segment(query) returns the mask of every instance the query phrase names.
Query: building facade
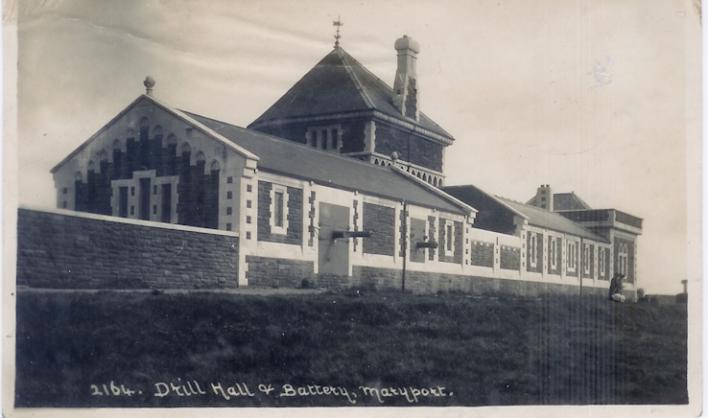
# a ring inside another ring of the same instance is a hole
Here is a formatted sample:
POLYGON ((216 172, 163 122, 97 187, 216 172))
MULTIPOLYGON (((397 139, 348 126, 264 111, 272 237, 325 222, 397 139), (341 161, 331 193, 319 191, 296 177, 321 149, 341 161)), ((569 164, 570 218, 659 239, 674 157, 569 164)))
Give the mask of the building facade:
POLYGON ((423 292, 455 290, 477 293, 535 294, 550 291, 605 291, 614 272, 627 273, 629 291, 636 291, 636 238, 641 232, 641 219, 613 209, 568 208, 553 210, 553 194, 543 186, 528 205, 493 196, 472 185, 444 187, 444 151, 455 139, 421 112, 415 64, 420 47, 406 35, 395 42, 398 65, 393 89, 370 72, 338 45, 282 97, 247 128, 176 109, 160 101, 151 93, 155 82, 146 78, 146 91, 53 169, 58 208, 114 217, 232 231, 238 235, 238 271, 233 286, 357 286, 400 287, 423 292))

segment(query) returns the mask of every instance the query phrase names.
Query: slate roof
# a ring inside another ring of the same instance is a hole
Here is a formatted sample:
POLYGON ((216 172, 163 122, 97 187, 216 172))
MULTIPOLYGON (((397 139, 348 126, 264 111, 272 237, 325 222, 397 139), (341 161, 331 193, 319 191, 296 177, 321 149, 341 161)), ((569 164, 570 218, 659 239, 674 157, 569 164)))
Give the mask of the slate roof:
POLYGON ((571 210, 584 210, 591 209, 591 207, 573 192, 568 193, 554 193, 553 198, 553 207, 554 211, 571 210))
POLYGON ((570 234, 590 239, 601 242, 607 242, 606 239, 588 230, 576 223, 557 213, 551 212, 538 207, 525 204, 509 199, 498 196, 496 197, 513 208, 515 210, 525 215, 528 219, 529 224, 535 226, 556 231, 570 234))
POLYGON ((305 180, 311 180, 324 185, 331 185, 350 190, 356 190, 371 195, 399 200, 403 200, 426 207, 439 209, 454 213, 467 214, 470 210, 442 192, 434 192, 427 187, 388 167, 377 166, 372 164, 282 139, 266 134, 189 112, 185 112, 191 117, 215 132, 258 156, 258 168, 262 170, 305 180))
POLYGON ((454 140, 450 134, 420 111, 418 121, 404 117, 393 104, 394 93, 391 87, 368 70, 341 47, 337 47, 321 60, 278 100, 249 126, 249 128, 269 121, 287 118, 371 110, 376 110, 404 121, 414 124, 448 138, 454 140))

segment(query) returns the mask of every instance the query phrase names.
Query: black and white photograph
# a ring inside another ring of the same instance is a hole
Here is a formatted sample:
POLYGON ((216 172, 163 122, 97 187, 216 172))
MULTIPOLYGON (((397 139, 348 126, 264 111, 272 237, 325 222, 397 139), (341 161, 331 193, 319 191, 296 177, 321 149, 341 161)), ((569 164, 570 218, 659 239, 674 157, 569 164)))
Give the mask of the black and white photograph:
POLYGON ((7 416, 292 416, 699 416, 701 409, 701 2, 697 0, 563 0, 335 1, 313 0, 29 0, 4 2, 3 280, 3 414, 7 416))

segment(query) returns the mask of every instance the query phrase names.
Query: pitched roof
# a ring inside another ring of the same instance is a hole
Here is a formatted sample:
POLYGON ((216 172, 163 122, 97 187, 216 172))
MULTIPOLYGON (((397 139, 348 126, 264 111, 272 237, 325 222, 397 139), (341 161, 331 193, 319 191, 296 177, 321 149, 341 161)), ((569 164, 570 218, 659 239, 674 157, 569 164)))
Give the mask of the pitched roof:
POLYGON ((576 210, 591 209, 591 207, 573 192, 567 193, 554 193, 553 198, 553 211, 568 210, 576 210))
POLYGON ((514 221, 515 215, 525 219, 526 216, 513 208, 505 202, 491 194, 486 192, 475 185, 468 184, 466 185, 460 185, 443 187, 444 191, 478 210, 474 220, 473 227, 507 234, 513 234, 516 229, 516 225, 514 221))
POLYGON ((525 204, 509 199, 498 196, 496 197, 527 217, 530 225, 578 236, 601 242, 607 242, 606 239, 588 230, 576 223, 559 214, 534 206, 525 204))
POLYGON ((421 184, 389 167, 382 167, 348 157, 342 156, 245 128, 189 112, 185 112, 191 117, 238 145, 259 156, 258 166, 261 170, 312 181, 325 185, 330 185, 350 190, 355 190, 371 195, 398 200, 403 200, 426 207, 434 208, 464 215, 475 210, 440 191, 430 190, 428 186, 421 184))
POLYGON ((117 120, 127 113, 131 109, 142 101, 148 101, 156 105, 171 114, 182 120, 194 128, 219 141, 225 144, 239 154, 247 158, 258 160, 257 156, 232 141, 230 141, 199 122, 193 119, 182 111, 170 107, 152 96, 141 94, 95 133, 80 145, 50 170, 53 173, 82 150, 117 120))
POLYGON ((314 115, 375 110, 421 127, 453 140, 453 136, 420 111, 418 121, 404 117, 393 104, 394 93, 391 87, 368 70, 341 47, 337 47, 320 61, 268 109, 249 126, 250 127, 273 120, 314 115))

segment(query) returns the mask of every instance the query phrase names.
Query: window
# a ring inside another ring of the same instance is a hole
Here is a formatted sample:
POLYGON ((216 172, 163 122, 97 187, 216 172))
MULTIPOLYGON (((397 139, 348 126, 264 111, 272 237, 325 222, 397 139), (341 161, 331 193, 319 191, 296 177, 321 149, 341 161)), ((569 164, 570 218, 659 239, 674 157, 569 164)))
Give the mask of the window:
POLYGON ((314 127, 308 128, 306 135, 306 141, 307 145, 324 150, 339 152, 343 146, 341 126, 337 125, 332 126, 314 127))
POLYGON ((533 268, 537 267, 538 253, 538 234, 533 232, 529 232, 530 235, 528 253, 528 257, 529 265, 533 268))
POLYGON ((252 185, 248 184, 246 187, 246 191, 248 192, 252 192, 252 185))
POLYGON ((606 264, 606 254, 605 249, 599 247, 598 252, 598 259, 599 275, 604 277, 606 273, 605 262, 606 264))
POLYGON ((63 195, 64 194, 67 194, 68 192, 68 188, 64 187, 62 190, 63 195))
POLYGON ((589 275, 590 273, 591 258, 590 253, 590 245, 586 244, 583 247, 583 270, 584 274, 589 275))
POLYGON ((251 233, 252 232, 248 231, 246 233, 246 239, 249 240, 251 239, 251 233))
POLYGON ((62 208, 66 209, 68 205, 67 201, 63 201, 62 204, 62 208))
POLYGON ((149 208, 150 208, 150 189, 151 178, 140 178, 139 180, 140 194, 139 211, 140 209, 139 218, 143 220, 149 220, 150 218, 149 208))
POLYGON ((549 261, 551 269, 553 270, 557 269, 558 247, 558 243, 557 239, 553 237, 549 237, 550 242, 549 249, 549 261))
POLYGON ((251 224, 252 220, 251 216, 247 216, 246 218, 246 222, 247 224, 251 224))
POLYGON ((448 220, 444 220, 444 232, 445 252, 445 256, 450 256, 454 255, 455 239, 454 232, 454 223, 448 220))
POLYGON ((571 272, 575 272, 577 267, 577 242, 568 242, 567 266, 567 270, 571 272))
POLYGON ((270 194, 271 201, 270 208, 270 212, 271 216, 270 219, 271 233, 276 234, 287 234, 288 224, 287 215, 288 217, 288 199, 287 188, 284 186, 273 184, 270 194))
POLYGON ((284 224, 283 215, 283 211, 284 193, 280 191, 276 191, 274 194, 274 225, 281 228, 284 224))
POLYGON ((619 244, 617 259, 618 266, 617 267, 617 272, 621 274, 627 275, 628 265, 628 244, 624 243, 619 244))
POLYGON ((231 223, 227 223, 226 226, 226 230, 231 231, 233 230, 232 225, 231 223))
POLYGON ((252 203, 251 200, 247 200, 246 202, 246 206, 247 208, 251 208, 252 207, 252 203))
POLYGON ((226 215, 232 215, 232 207, 227 207, 226 210, 226 215))
POLYGON ((161 221, 167 223, 171 222, 172 206, 172 184, 162 184, 162 198, 161 202, 162 206, 161 221))
POLYGON ((231 191, 227 191, 226 196, 227 199, 232 199, 232 193, 231 191))
POLYGON ((157 215, 157 205, 153 205, 153 209, 152 211, 153 215, 157 215))
POLYGON ((128 187, 120 187, 119 190, 119 196, 118 194, 119 199, 118 206, 119 210, 118 213, 120 217, 128 217, 128 187))
POLYGON ((229 176, 228 178, 227 176, 227 182, 228 184, 232 184, 233 182, 233 177, 229 176))

